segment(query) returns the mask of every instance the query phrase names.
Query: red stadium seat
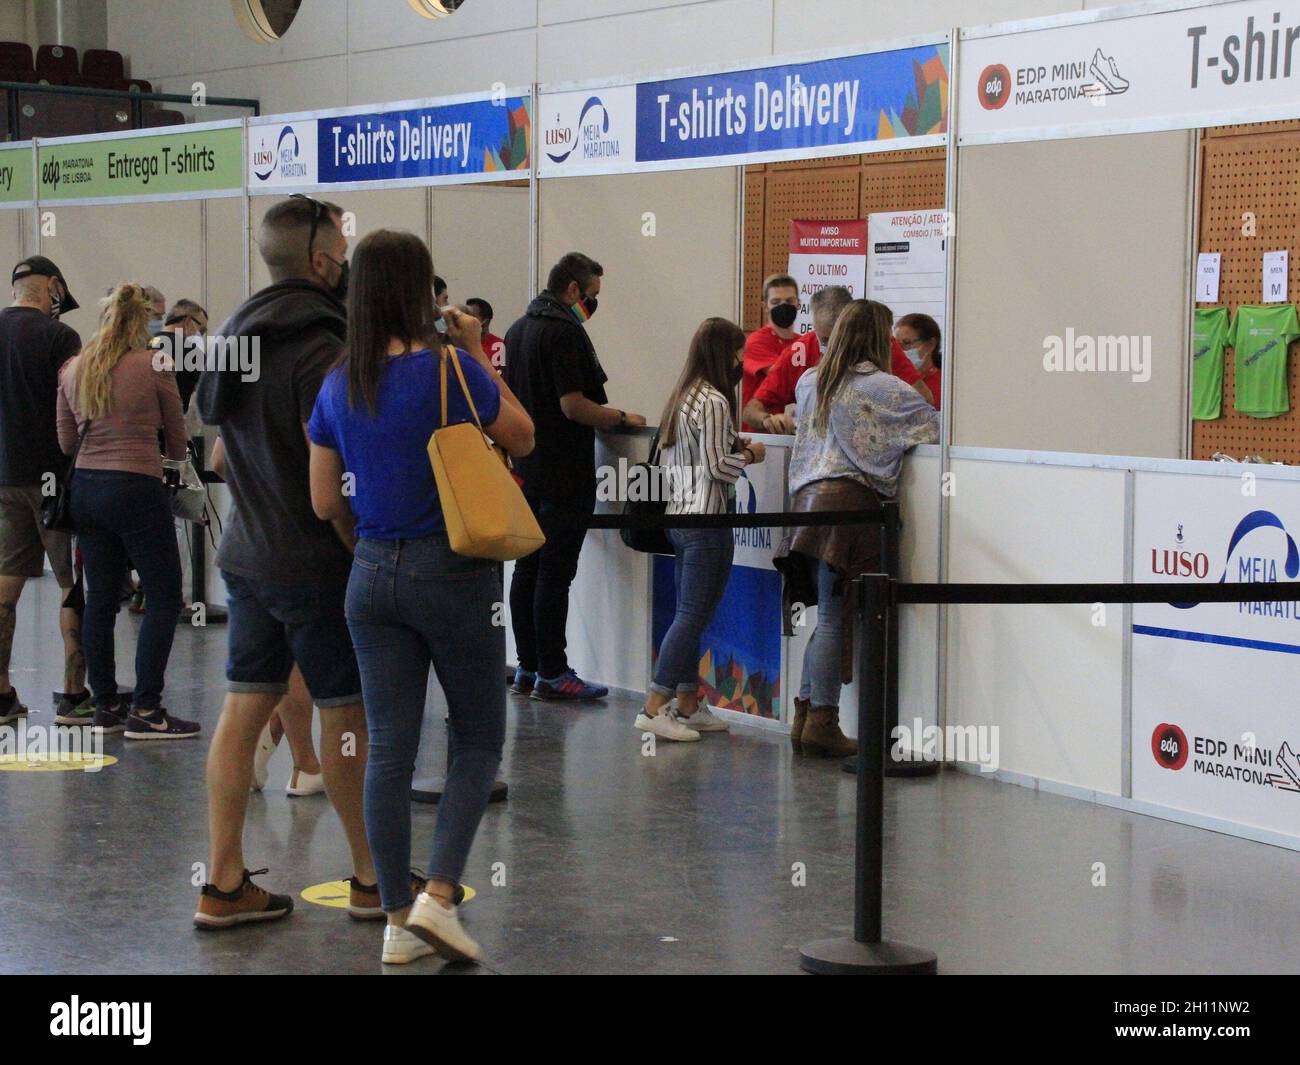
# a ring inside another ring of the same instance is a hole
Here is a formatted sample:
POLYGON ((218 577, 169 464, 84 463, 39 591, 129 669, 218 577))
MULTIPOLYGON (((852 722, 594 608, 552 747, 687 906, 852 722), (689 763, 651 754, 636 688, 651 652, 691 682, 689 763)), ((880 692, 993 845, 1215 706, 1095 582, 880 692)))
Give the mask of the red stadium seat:
POLYGON ((94 105, 87 100, 47 97, 27 92, 20 101, 18 138, 70 136, 98 132, 94 105))
POLYGON ((55 45, 42 45, 37 51, 35 68, 40 77, 52 84, 66 84, 68 78, 79 75, 77 50, 71 46, 55 45))
POLYGON ((147 128, 177 124, 184 124, 186 120, 185 116, 182 112, 158 107, 146 107, 144 113, 142 127, 147 128))
POLYGON ((82 58, 81 76, 98 82, 125 83, 126 79, 124 63, 121 53, 112 50, 98 49, 88 49, 82 58))
POLYGON ((25 80, 12 75, 34 72, 33 56, 31 47, 24 42, 0 41, 0 80, 25 80))

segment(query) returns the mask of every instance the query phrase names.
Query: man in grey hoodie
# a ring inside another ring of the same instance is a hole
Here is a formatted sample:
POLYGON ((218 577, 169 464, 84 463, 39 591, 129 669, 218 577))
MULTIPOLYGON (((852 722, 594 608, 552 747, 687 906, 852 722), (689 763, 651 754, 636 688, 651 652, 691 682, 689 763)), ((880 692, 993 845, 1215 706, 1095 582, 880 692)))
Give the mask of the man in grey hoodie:
POLYGON ((271 894, 253 883, 243 858, 242 835, 257 740, 286 687, 295 660, 322 715, 321 759, 327 792, 345 827, 354 863, 349 912, 360 919, 383 918, 362 815, 362 792, 367 755, 367 733, 359 674, 344 615, 344 598, 355 539, 349 523, 326 523, 316 518, 310 502, 306 426, 324 377, 339 358, 346 329, 347 244, 338 206, 299 196, 275 204, 265 215, 257 238, 273 283, 250 298, 219 331, 219 336, 255 347, 254 373, 234 368, 205 367, 196 392, 204 423, 220 427, 220 468, 232 494, 232 507, 216 559, 227 587, 229 617, 228 692, 209 752, 207 771, 211 860, 194 923, 213 929, 285 916, 293 909, 291 896, 271 894))

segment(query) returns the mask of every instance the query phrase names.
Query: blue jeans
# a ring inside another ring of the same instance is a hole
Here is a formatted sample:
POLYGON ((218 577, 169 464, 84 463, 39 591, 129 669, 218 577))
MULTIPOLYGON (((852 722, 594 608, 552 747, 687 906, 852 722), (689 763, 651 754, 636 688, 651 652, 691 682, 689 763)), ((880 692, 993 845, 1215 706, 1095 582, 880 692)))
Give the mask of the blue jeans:
POLYGON ((71 481, 71 513, 83 559, 86 584, 86 605, 82 623, 82 638, 87 660, 87 678, 97 705, 104 706, 116 697, 114 631, 123 577, 130 565, 139 573, 145 596, 145 613, 136 644, 134 707, 153 709, 161 707, 165 673, 183 601, 181 567, 169 497, 161 479, 124 471, 77 469, 71 481))
POLYGON ((695 693, 699 686, 700 638, 713 617, 726 589, 734 554, 734 536, 731 529, 670 529, 665 532, 676 549, 675 568, 676 608, 674 619, 661 644, 651 686, 652 691, 670 698, 678 692, 695 693))
POLYGON ((842 689, 840 667, 841 661, 843 596, 832 591, 837 578, 835 572, 823 560, 816 560, 818 586, 817 625, 805 649, 799 695, 804 700, 811 698, 813 706, 838 706, 842 689))
POLYGON ((449 712, 447 777, 439 806, 431 854, 425 872, 430 878, 459 883, 501 759, 505 733, 505 633, 500 621, 502 590, 497 563, 455 555, 443 534, 419 540, 359 541, 346 594, 346 615, 359 667, 369 732, 369 751, 364 787, 364 820, 377 873, 383 909, 388 913, 409 906, 411 856, 410 791, 419 744, 430 664, 445 694, 449 712))

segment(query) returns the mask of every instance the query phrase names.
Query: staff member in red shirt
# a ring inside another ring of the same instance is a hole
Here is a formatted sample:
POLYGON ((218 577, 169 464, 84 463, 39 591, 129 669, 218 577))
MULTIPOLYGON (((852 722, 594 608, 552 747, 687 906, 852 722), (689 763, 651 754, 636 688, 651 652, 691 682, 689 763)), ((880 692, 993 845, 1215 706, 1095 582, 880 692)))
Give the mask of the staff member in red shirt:
MULTIPOLYGON (((763 378, 782 353, 799 336, 791 329, 799 311, 799 290, 794 278, 788 274, 775 274, 768 277, 763 283, 763 302, 768 320, 766 324, 749 335, 745 344, 741 399, 742 409, 747 407, 763 378)), ((744 429, 750 431, 761 431, 758 426, 745 424, 744 429)))
POLYGON ((902 316, 896 324, 894 332, 896 343, 901 346, 909 361, 932 394, 932 403, 937 410, 940 406, 941 366, 941 332, 937 322, 930 316, 919 312, 902 316))
MULTIPOLYGON (((841 286, 829 286, 815 293, 811 302, 814 330, 799 337, 785 349, 770 369, 742 413, 746 423, 753 426, 753 430, 778 434, 788 434, 794 431, 794 420, 783 411, 795 401, 795 386, 804 372, 820 362, 823 342, 818 337, 829 337, 841 312, 853 298, 849 290, 841 286)), ((930 403, 935 403, 932 392, 908 358, 898 340, 894 338, 891 344, 891 373, 911 385, 930 403)))
POLYGON ((482 333, 481 340, 482 348, 496 370, 503 374, 506 366, 506 350, 504 340, 490 332, 490 327, 493 317, 493 309, 490 303, 484 299, 475 297, 467 300, 465 306, 468 313, 480 320, 482 333))

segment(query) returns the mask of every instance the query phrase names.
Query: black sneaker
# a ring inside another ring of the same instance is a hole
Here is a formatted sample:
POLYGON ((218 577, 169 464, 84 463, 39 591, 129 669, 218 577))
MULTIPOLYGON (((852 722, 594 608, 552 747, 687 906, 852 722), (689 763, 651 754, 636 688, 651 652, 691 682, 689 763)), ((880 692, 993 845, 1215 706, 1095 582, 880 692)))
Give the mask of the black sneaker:
POLYGON ((96 706, 93 717, 92 732, 103 735, 119 733, 125 730, 129 709, 128 704, 124 696, 116 693, 110 700, 103 705, 96 706))
POLYGON ((29 709, 19 701, 16 690, 12 689, 8 693, 0 694, 0 726, 6 725, 20 718, 26 718, 29 709))
POLYGON ((137 740, 170 740, 198 737, 201 727, 198 723, 171 717, 164 707, 150 710, 133 708, 125 721, 125 738, 137 740))
POLYGON ((55 692, 53 698, 55 709, 55 722, 60 725, 83 726, 92 724, 95 717, 95 708, 90 690, 84 690, 79 694, 74 694, 55 692))

